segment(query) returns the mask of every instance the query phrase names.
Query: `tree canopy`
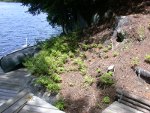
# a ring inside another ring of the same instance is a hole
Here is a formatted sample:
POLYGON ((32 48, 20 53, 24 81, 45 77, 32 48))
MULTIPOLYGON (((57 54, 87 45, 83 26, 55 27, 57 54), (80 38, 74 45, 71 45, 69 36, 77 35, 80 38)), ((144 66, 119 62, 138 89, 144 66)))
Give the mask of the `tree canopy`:
POLYGON ((121 5, 127 9, 128 10, 131 5, 135 2, 144 1, 142 0, 136 0, 138 1, 130 0, 21 0, 24 6, 25 5, 29 7, 29 12, 33 14, 38 14, 41 12, 46 12, 48 15, 47 20, 48 18, 48 20, 52 26, 59 25, 60 25, 64 28, 70 27, 69 28, 69 29, 73 29, 71 28, 75 26, 73 25, 78 25, 85 24, 82 26, 89 26, 94 21, 92 20, 95 14, 98 14, 100 18, 101 18, 108 9, 113 9, 121 7, 121 5), (80 21, 82 23, 77 23, 80 21))

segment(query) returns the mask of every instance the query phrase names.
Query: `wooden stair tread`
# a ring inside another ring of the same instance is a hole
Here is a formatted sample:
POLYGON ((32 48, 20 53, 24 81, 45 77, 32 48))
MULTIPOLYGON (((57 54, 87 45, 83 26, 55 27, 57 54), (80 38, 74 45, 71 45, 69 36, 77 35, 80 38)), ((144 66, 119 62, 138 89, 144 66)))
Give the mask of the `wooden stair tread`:
POLYGON ((137 110, 123 104, 116 101, 113 103, 102 112, 103 113, 119 113, 117 112, 122 113, 144 113, 142 112, 137 110))

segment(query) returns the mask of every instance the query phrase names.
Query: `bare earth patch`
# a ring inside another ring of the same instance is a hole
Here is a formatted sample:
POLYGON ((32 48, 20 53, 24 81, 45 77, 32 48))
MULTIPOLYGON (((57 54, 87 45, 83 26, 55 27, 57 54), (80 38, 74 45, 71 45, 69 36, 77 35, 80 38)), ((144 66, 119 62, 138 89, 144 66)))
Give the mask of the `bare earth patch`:
MULTIPOLYGON (((130 15, 129 17, 132 22, 132 24, 125 26, 124 30, 128 33, 128 37, 125 41, 128 40, 125 44, 124 40, 123 42, 119 43, 119 45, 114 51, 110 50, 107 52, 102 52, 103 50, 102 49, 94 48, 84 52, 87 58, 84 61, 87 67, 88 74, 92 77, 94 81, 92 85, 86 84, 84 81, 84 76, 82 75, 77 71, 70 71, 65 73, 61 75, 62 79, 62 88, 60 92, 64 99, 67 104, 66 105, 66 110, 65 108, 66 113, 100 113, 103 109, 107 107, 108 105, 103 103, 102 100, 103 97, 108 96, 111 98, 111 102, 113 102, 115 98, 115 94, 116 88, 120 88, 126 91, 142 97, 146 98, 150 101, 150 84, 146 82, 142 79, 138 77, 131 67, 132 66, 131 61, 132 63, 133 58, 138 58, 138 62, 139 62, 138 66, 145 69, 150 71, 150 64, 147 63, 143 60, 146 58, 144 58, 146 54, 150 54, 150 31, 148 27, 149 27, 150 21, 150 15, 145 15, 139 14, 141 15, 130 15), (116 82, 115 84, 109 87, 102 88, 97 86, 97 82, 99 78, 100 75, 99 75, 96 70, 100 68, 104 74, 107 70, 108 66, 112 65, 110 64, 115 64, 115 69, 114 78, 116 82), (114 57, 113 53, 117 51, 119 54, 114 57), (139 37, 141 38, 143 39, 139 39, 139 37), (139 36, 142 35, 144 36, 139 36)), ((108 32, 108 36, 106 38, 110 36, 109 34, 110 30, 106 29, 105 31, 99 33, 92 37, 92 40, 96 39, 95 43, 97 43, 97 39, 101 40, 107 34, 104 32, 108 32)), ((66 69, 70 67, 70 65, 66 65, 66 69)))

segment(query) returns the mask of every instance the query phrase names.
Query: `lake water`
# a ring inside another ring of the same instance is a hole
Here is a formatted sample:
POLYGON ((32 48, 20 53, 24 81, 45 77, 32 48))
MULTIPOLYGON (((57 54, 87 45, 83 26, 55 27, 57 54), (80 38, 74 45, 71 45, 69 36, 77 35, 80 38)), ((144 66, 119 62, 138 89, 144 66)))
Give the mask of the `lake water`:
POLYGON ((49 37, 54 36, 61 33, 61 29, 60 27, 54 28, 51 27, 46 20, 46 14, 41 14, 37 16, 34 16, 26 12, 28 9, 27 7, 23 6, 21 6, 21 3, 10 3, 0 2, 0 56, 2 56, 15 50, 18 49, 22 48, 26 43, 26 39, 27 39, 27 43, 31 45, 35 44, 36 40, 44 40, 49 37))

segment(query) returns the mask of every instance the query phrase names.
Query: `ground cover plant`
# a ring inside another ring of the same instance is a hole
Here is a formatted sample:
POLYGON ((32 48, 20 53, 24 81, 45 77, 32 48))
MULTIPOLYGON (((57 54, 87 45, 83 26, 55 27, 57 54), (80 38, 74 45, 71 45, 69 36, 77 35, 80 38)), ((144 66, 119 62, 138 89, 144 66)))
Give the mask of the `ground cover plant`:
MULTIPOLYGON (((38 55, 33 58, 27 58, 27 59, 24 64, 30 71, 33 74, 39 78, 36 81, 36 83, 40 84, 46 88, 48 90, 52 92, 58 92, 61 88, 60 84, 61 80, 60 74, 62 74, 65 70, 64 65, 67 61, 68 58, 70 58, 74 57, 76 48, 78 47, 77 43, 78 39, 78 35, 75 33, 71 33, 73 34, 69 34, 66 36, 60 36, 50 39, 46 41, 40 45, 41 50, 38 55)), ((83 70, 84 68, 84 64, 81 60, 75 60, 77 61, 75 63, 79 66, 79 70, 83 70)))

